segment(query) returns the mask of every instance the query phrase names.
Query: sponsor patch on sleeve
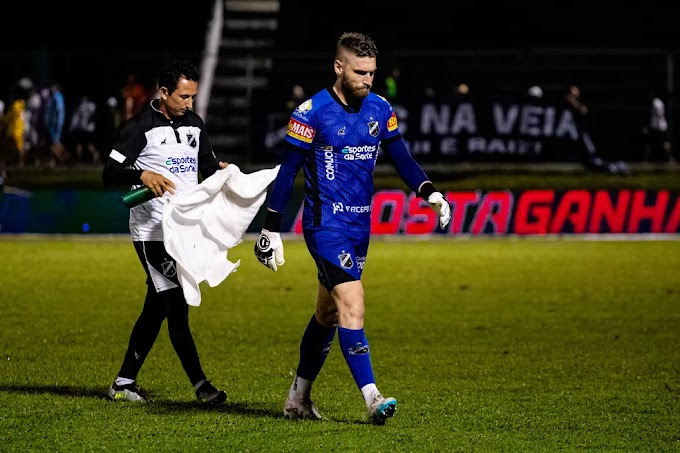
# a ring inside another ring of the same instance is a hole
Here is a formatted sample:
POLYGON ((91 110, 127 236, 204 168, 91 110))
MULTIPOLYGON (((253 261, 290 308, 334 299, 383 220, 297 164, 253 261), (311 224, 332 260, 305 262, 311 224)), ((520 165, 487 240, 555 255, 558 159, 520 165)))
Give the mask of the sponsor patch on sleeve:
POLYGON ((387 128, 390 132, 395 130, 398 126, 398 122, 397 120, 396 113, 392 111, 392 114, 388 120, 387 124, 387 128))
POLYGON ((311 143, 315 135, 315 130, 311 127, 298 121, 293 118, 291 118, 288 125, 288 130, 287 135, 291 137, 306 143, 311 143))

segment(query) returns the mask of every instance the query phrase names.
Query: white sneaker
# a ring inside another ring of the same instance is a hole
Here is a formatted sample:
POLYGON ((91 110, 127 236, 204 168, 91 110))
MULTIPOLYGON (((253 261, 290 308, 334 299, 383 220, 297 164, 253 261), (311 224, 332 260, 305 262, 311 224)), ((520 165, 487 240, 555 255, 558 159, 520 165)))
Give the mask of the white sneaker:
POLYGON ((284 414, 285 418, 300 420, 308 419, 311 420, 319 420, 323 419, 314 403, 308 398, 302 401, 293 400, 287 397, 284 407, 284 414))
POLYGON ((120 400, 125 400, 135 402, 144 403, 148 400, 138 388, 134 382, 133 383, 119 386, 114 383, 110 388, 108 394, 109 399, 113 401, 120 400))
POLYGON ((384 425, 387 418, 392 417, 397 409, 397 399, 390 397, 384 397, 378 393, 369 406, 368 411, 369 421, 374 424, 379 425, 384 425))

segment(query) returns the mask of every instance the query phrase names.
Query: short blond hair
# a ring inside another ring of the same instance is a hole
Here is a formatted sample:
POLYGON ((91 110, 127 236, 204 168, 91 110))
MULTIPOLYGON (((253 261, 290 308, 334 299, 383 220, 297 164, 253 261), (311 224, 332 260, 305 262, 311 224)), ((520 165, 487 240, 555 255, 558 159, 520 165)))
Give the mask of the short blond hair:
POLYGON ((378 51, 375 42, 368 36, 364 34, 356 32, 344 32, 338 39, 336 49, 336 59, 339 59, 342 52, 349 52, 359 57, 377 57, 378 51))

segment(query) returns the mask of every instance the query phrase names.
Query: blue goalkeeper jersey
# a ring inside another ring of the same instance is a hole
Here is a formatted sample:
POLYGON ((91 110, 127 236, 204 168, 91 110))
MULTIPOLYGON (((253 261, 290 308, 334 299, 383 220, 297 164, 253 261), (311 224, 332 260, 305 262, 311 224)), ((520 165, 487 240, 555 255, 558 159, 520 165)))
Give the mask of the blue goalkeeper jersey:
POLYGON ((379 95, 371 93, 364 100, 359 111, 354 111, 340 101, 331 87, 317 93, 298 107, 290 117, 286 141, 306 151, 303 167, 305 182, 305 202, 303 216, 303 228, 313 228, 321 226, 325 228, 370 230, 372 196, 374 191, 373 174, 381 142, 400 139, 396 115, 388 101, 379 95))

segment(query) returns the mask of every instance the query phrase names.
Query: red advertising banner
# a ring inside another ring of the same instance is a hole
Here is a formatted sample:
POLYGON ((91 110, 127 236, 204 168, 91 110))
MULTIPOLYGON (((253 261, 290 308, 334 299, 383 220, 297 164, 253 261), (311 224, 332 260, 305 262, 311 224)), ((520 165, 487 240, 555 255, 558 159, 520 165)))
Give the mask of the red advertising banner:
MULTIPOLYGON (((405 234, 409 235, 432 234, 498 235, 597 234, 680 233, 680 193, 665 191, 629 190, 576 190, 554 190, 445 192, 445 196, 452 207, 452 221, 443 231, 439 228, 436 216, 427 203, 413 193, 408 194, 399 190, 386 190, 378 192, 374 195, 371 208, 371 233, 378 235, 405 234)), ((302 233, 302 205, 290 231, 298 234, 302 233)))

